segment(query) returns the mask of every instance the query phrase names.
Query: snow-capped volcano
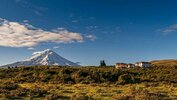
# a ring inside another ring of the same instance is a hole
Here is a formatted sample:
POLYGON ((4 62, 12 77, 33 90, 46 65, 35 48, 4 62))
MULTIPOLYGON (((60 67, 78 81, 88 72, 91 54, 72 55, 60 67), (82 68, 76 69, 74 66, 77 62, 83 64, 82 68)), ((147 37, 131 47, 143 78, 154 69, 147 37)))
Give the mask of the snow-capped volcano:
POLYGON ((34 53, 32 57, 23 61, 15 62, 17 63, 9 64, 1 67, 16 66, 29 66, 44 65, 52 65, 67 66, 80 66, 76 63, 74 63, 62 57, 53 51, 49 49, 45 49, 47 50, 36 52, 34 53))

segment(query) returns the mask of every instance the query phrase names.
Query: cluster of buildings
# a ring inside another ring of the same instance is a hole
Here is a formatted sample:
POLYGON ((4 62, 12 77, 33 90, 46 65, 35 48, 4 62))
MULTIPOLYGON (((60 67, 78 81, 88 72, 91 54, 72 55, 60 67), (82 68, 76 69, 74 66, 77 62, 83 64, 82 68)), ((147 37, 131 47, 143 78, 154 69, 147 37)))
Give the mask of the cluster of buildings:
POLYGON ((115 68, 121 69, 124 68, 128 68, 139 67, 148 68, 146 67, 151 67, 151 63, 149 62, 136 62, 135 64, 129 63, 130 64, 124 63, 117 63, 115 64, 115 68))

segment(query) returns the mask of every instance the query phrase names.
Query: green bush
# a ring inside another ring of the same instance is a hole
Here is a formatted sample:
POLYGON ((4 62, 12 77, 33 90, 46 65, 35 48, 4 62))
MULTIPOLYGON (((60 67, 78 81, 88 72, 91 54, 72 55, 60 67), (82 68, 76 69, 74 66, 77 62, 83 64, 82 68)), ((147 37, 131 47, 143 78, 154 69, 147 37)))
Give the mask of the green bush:
POLYGON ((134 77, 128 74, 122 74, 124 75, 120 75, 118 79, 118 83, 124 85, 125 84, 134 83, 135 81, 134 77))

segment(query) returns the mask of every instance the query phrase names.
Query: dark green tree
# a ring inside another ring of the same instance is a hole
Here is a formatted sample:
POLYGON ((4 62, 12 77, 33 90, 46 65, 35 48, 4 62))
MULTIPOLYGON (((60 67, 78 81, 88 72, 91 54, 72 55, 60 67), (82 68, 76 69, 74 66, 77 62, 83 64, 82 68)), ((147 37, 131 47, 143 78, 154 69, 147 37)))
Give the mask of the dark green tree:
POLYGON ((101 60, 100 63, 100 67, 105 67, 106 65, 105 61, 103 60, 101 60))
POLYGON ((102 65, 105 66, 106 66, 106 64, 104 60, 103 59, 102 65))
POLYGON ((101 59, 99 67, 100 66, 101 68, 102 64, 102 61, 101 59))

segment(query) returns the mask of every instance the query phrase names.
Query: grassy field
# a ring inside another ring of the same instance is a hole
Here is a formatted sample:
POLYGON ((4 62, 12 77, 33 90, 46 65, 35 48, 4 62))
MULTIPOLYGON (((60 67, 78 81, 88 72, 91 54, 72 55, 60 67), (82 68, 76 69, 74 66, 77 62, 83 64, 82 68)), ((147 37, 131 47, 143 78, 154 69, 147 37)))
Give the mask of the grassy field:
MULTIPOLYGON (((40 96, 40 97, 34 93, 33 98, 34 96, 34 100, 39 100, 43 99, 50 100, 62 99, 69 100, 71 99, 76 100, 121 100, 161 100, 176 100, 177 98, 177 84, 154 83, 150 83, 132 84, 121 85, 111 84, 65 84, 54 84, 36 83, 25 83, 21 84, 18 84, 20 88, 28 89, 28 90, 32 89, 32 90, 36 89, 46 91, 48 92, 40 96)), ((24 96, 16 98, 17 100, 21 99, 22 100, 24 99, 27 100, 29 99, 29 96, 24 96)), ((2 100, 6 99, 4 98, 0 99, 2 100)))
POLYGON ((25 84, 20 84, 21 87, 29 89, 34 88, 38 88, 46 90, 50 90, 48 92, 61 95, 60 96, 60 99, 71 99, 69 98, 76 99, 89 99, 104 100, 127 99, 131 99, 142 100, 149 99, 147 100, 158 99, 172 99, 176 100, 177 98, 177 87, 172 84, 167 85, 167 84, 156 83, 142 84, 130 84, 124 85, 106 84, 72 84, 74 85, 66 84, 47 84, 33 83, 35 84, 27 83, 23 83, 25 84))
POLYGON ((155 66, 151 68, 139 68, 121 69, 116 69, 112 67, 84 67, 80 68, 64 67, 59 67, 55 66, 51 67, 46 66, 34 67, 26 67, 6 69, 0 69, 0 100, 29 100, 29 98, 33 98, 35 100, 95 100, 177 100, 177 69, 176 64, 172 66, 165 67, 161 66, 155 66))

